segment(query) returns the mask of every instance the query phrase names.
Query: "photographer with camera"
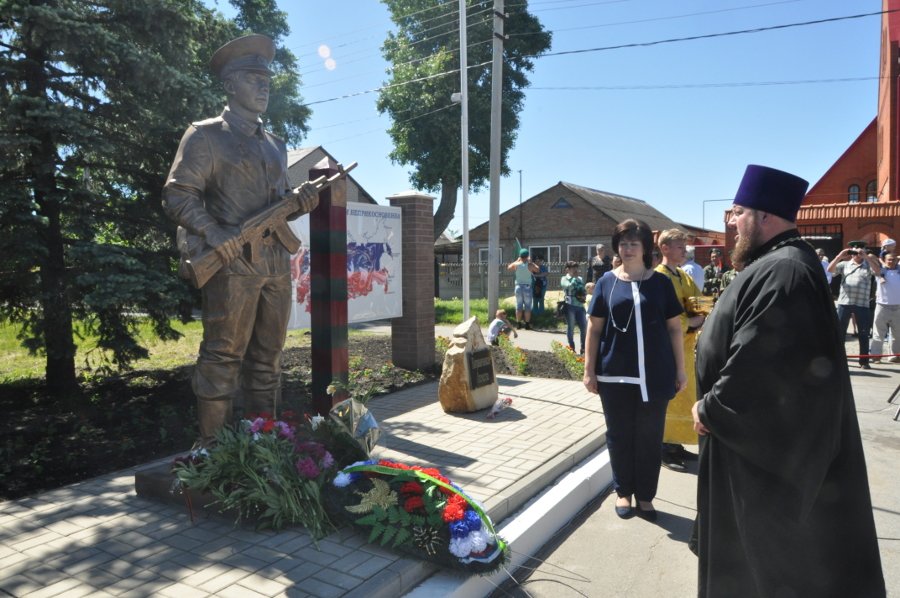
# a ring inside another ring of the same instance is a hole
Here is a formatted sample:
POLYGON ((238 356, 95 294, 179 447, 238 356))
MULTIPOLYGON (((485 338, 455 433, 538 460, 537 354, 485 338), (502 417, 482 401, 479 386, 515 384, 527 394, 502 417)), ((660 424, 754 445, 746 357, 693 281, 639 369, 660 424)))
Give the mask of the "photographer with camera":
POLYGON ((872 321, 872 312, 870 306, 871 291, 875 276, 881 275, 881 262, 873 252, 866 250, 864 241, 851 241, 848 246, 837 255, 828 266, 828 272, 842 276, 837 308, 840 331, 845 334, 851 315, 856 317, 859 345, 859 367, 863 369, 871 369, 869 363, 869 337, 872 321))

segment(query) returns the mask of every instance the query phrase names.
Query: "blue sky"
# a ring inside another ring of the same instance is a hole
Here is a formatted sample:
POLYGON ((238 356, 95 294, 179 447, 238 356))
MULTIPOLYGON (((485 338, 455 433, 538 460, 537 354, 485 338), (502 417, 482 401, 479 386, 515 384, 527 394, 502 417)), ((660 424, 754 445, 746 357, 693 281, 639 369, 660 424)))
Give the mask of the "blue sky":
MULTIPOLYGON (((724 231, 723 210, 730 204, 716 200, 732 197, 747 163, 758 163, 790 171, 815 183, 876 115, 880 37, 880 15, 738 35, 546 57, 536 60, 516 142, 507 162, 512 173, 500 182, 501 212, 544 190, 561 180, 646 201, 676 221, 724 231)), ((380 47, 391 24, 385 6, 376 0, 282 1, 292 32, 286 43, 299 59, 303 85, 300 93, 313 109, 309 135, 301 146, 321 145, 342 162, 360 162, 353 176, 383 205, 386 197, 410 188, 407 168, 390 163, 389 119, 376 113, 377 93, 359 93, 378 88, 388 80, 380 47), (318 53, 322 45, 329 47, 330 65, 318 53)), ((881 0, 532 0, 528 7, 553 34, 552 53, 706 35, 879 12, 881 0)), ((489 192, 469 195, 469 228, 488 221, 489 192)), ((450 229, 462 233, 462 200, 450 229)), ((224 0, 216 3, 225 14, 233 12, 224 0)), ((454 10, 458 3, 451 0, 446 10, 454 10)))

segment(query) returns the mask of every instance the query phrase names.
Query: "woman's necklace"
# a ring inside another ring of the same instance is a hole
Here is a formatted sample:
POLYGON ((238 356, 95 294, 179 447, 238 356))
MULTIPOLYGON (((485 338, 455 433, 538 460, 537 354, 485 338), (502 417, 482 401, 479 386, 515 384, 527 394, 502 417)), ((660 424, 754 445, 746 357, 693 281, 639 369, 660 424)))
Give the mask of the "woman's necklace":
MULTIPOLYGON (((615 278, 608 303, 610 307, 610 322, 613 327, 620 332, 625 333, 627 330, 633 318, 636 307, 636 302, 632 301, 632 308, 628 319, 624 327, 618 326, 615 320, 612 307, 612 299, 616 285, 618 281, 619 277, 615 275, 615 278)), ((644 278, 645 272, 642 273, 638 283, 638 294, 640 294, 640 289, 644 278)))

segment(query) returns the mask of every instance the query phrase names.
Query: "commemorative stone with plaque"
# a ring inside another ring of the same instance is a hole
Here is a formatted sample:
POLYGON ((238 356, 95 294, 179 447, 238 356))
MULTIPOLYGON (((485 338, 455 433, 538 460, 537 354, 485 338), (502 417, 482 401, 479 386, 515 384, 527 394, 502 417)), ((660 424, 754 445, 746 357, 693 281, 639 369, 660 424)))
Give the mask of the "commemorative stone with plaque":
POLYGON ((445 412, 471 412, 490 407, 495 403, 498 397, 498 389, 490 347, 484 339, 476 318, 474 316, 454 329, 450 348, 445 355, 439 387, 439 401, 445 412))

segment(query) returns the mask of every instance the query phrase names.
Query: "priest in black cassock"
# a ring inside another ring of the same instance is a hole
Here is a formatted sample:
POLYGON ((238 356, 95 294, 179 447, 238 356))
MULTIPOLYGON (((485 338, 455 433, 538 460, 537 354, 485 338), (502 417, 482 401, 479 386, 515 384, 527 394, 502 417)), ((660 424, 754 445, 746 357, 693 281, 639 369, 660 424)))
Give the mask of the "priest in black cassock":
POLYGON ((693 410, 695 430, 703 436, 699 461, 697 534, 699 557, 699 595, 713 597, 865 597, 886 596, 873 516, 866 468, 843 341, 825 275, 812 247, 802 240, 793 222, 809 183, 793 175, 762 166, 749 165, 738 190, 728 225, 737 231, 734 259, 744 268, 723 293, 707 321, 697 344, 696 364, 699 399, 693 410))

